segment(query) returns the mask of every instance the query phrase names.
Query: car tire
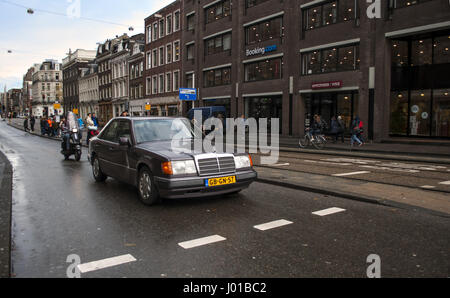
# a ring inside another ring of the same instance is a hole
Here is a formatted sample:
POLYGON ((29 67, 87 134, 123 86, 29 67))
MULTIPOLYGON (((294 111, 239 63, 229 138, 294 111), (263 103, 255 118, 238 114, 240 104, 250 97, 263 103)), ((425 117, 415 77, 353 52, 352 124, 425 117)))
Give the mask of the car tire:
POLYGON ((95 156, 94 155, 92 163, 92 167, 94 179, 98 182, 104 182, 107 178, 107 177, 102 171, 100 166, 99 159, 95 156))
POLYGON ((147 167, 143 167, 139 172, 137 187, 138 185, 138 193, 140 201, 147 206, 151 206, 156 204, 160 202, 160 197, 158 191, 154 182, 153 176, 150 171, 147 167))

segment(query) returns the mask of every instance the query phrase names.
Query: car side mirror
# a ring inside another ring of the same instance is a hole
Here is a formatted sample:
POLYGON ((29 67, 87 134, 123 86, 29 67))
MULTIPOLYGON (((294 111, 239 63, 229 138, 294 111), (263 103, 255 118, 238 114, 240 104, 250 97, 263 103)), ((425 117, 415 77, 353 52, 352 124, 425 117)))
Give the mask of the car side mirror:
POLYGON ((130 140, 126 137, 120 137, 119 141, 119 145, 122 146, 129 146, 131 145, 130 140))

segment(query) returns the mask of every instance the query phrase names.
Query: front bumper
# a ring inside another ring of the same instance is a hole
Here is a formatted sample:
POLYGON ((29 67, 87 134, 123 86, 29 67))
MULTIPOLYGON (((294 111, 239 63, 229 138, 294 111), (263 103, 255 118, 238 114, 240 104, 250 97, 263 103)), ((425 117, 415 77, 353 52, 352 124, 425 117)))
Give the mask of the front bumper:
POLYGON ((161 197, 170 199, 189 198, 198 197, 213 196, 236 192, 249 187, 251 183, 257 179, 257 173, 253 170, 248 170, 240 172, 225 175, 200 177, 180 178, 169 178, 155 177, 155 181, 161 197), (229 176, 236 176, 236 183, 234 184, 212 187, 205 187, 205 180, 213 178, 227 177, 229 176))

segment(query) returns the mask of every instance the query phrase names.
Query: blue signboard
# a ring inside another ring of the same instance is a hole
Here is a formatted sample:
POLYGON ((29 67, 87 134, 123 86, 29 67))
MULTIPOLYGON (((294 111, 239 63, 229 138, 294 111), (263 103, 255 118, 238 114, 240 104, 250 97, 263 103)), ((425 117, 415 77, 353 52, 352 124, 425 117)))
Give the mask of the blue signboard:
POLYGON ((179 91, 179 99, 183 101, 196 101, 197 99, 197 91, 196 89, 188 88, 180 88, 179 91))

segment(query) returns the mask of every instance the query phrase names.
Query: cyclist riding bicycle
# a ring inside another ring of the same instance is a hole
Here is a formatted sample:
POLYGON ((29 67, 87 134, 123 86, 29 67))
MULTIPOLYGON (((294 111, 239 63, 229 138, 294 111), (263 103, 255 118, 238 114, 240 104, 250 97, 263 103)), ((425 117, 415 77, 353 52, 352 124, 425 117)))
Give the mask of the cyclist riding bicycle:
POLYGON ((314 137, 318 135, 321 135, 326 128, 327 127, 325 122, 323 121, 319 115, 315 115, 314 118, 313 122, 308 131, 308 134, 312 141, 313 139, 314 141, 314 137))

